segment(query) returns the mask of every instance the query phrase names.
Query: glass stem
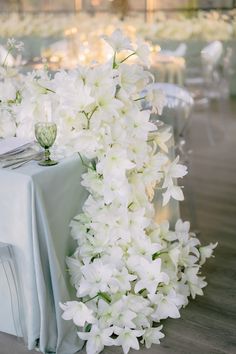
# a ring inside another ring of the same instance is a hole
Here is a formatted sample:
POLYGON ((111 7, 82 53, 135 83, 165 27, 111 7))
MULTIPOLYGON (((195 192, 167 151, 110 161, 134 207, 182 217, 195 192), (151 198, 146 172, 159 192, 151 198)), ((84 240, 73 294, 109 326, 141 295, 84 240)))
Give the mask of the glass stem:
POLYGON ((50 161, 50 153, 49 149, 45 149, 45 154, 44 152, 45 159, 46 161, 50 161))

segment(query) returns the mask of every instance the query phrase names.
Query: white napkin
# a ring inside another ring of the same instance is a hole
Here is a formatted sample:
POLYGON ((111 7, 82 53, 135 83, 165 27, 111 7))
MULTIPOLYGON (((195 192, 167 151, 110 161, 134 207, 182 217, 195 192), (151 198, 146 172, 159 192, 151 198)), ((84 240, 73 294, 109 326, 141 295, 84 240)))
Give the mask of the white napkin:
POLYGON ((33 143, 32 140, 28 139, 21 138, 15 137, 9 137, 11 138, 0 139, 0 157, 2 157, 8 154, 11 154, 23 151, 25 149, 31 145, 33 143))

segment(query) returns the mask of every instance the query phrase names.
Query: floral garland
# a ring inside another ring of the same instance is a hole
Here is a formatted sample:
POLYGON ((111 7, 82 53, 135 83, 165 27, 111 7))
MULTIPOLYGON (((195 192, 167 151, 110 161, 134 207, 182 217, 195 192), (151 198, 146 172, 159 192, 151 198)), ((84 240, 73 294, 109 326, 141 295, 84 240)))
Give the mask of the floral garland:
POLYGON ((137 63, 128 64, 131 58, 137 57, 143 64, 147 65, 148 49, 147 45, 138 42, 135 46, 117 29, 110 37, 104 37, 114 52, 112 59, 105 64, 87 68, 80 67, 76 70, 68 72, 61 71, 52 78, 45 72, 34 72, 25 77, 17 77, 4 67, 1 72, 1 105, 0 136, 32 134, 34 123, 46 119, 55 121, 58 126, 59 135, 58 146, 64 145, 67 151, 78 152, 83 162, 87 167, 87 172, 82 177, 82 184, 90 193, 83 207, 83 213, 76 216, 71 223, 72 235, 78 244, 75 254, 67 259, 72 283, 76 288, 78 301, 69 301, 60 305, 63 311, 62 317, 66 320, 72 320, 79 328, 78 337, 87 341, 86 348, 88 354, 96 354, 102 351, 105 346, 122 346, 124 353, 128 353, 130 348, 139 349, 139 341, 149 349, 153 343, 158 344, 164 336, 160 321, 169 317, 180 318, 180 308, 187 306, 189 296, 203 295, 202 288, 207 285, 201 274, 201 267, 212 254, 216 244, 202 247, 195 235, 189 232, 190 224, 179 220, 176 224, 175 231, 170 231, 168 221, 159 225, 154 222, 154 207, 151 202, 155 188, 163 189, 163 205, 167 204, 171 198, 183 200, 182 188, 175 184, 175 179, 183 177, 187 172, 186 167, 178 163, 178 158, 169 162, 166 143, 170 135, 159 131, 155 125, 149 121, 151 111, 145 108, 145 101, 153 107, 153 111, 161 113, 165 100, 162 92, 152 88, 152 75, 137 63))
MULTIPOLYGON (((189 232, 190 223, 178 221, 174 232, 169 230, 168 221, 158 226, 154 221, 154 208, 150 200, 155 186, 164 189, 163 204, 167 204, 171 197, 183 201, 183 195, 181 187, 175 185, 174 179, 182 177, 187 173, 186 167, 178 163, 178 158, 172 162, 168 160, 165 143, 166 139, 149 120, 151 110, 143 110, 141 103, 142 99, 152 102, 154 109, 161 112, 164 102, 164 97, 160 91, 154 91, 148 86, 151 76, 142 66, 134 64, 128 65, 125 61, 136 54, 146 65, 147 49, 145 44, 138 45, 135 50, 129 40, 119 31, 115 31, 112 36, 104 38, 114 50, 113 61, 85 72, 82 79, 86 105, 80 108, 86 118, 87 126, 80 134, 78 141, 80 153, 93 160, 88 166, 88 170, 82 177, 82 184, 90 194, 84 205, 82 214, 76 216, 71 223, 72 235, 78 244, 75 254, 67 259, 72 282, 76 289, 79 301, 69 301, 60 305, 64 312, 62 317, 66 320, 72 320, 80 329, 77 336, 87 341, 86 348, 88 354, 95 354, 101 352, 105 346, 122 346, 124 353, 128 353, 130 348, 139 349, 139 340, 149 349, 152 343, 158 343, 165 335, 161 332, 163 325, 155 326, 163 319, 180 317, 180 308, 187 305, 189 296, 203 295, 202 288, 207 285, 200 273, 201 266, 212 253, 214 245, 202 247, 195 235, 189 232), (120 59, 119 55, 128 50, 129 54, 120 59), (148 93, 143 96, 144 88, 148 93), (88 99, 93 96, 93 103, 88 99)), ((68 100, 72 93, 71 91, 62 103, 68 106, 68 100)))

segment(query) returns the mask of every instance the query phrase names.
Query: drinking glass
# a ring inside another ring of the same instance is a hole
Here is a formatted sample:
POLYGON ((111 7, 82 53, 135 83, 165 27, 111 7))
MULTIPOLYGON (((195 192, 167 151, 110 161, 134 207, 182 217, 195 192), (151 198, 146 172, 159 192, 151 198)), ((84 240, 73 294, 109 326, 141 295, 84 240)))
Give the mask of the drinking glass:
POLYGON ((54 160, 51 160, 50 155, 50 147, 54 144, 57 134, 57 127, 55 123, 49 122, 40 122, 35 124, 35 136, 38 142, 45 150, 44 155, 44 159, 39 162, 38 164, 42 166, 49 166, 56 165, 58 162, 54 160))

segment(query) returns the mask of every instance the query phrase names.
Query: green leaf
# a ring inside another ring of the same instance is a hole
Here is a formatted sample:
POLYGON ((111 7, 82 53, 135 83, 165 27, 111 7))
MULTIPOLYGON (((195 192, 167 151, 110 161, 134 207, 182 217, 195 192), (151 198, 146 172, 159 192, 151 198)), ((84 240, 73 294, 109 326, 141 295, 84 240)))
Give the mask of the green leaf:
POLYGON ((99 292, 99 294, 98 294, 101 299, 102 299, 109 304, 111 303, 111 299, 109 295, 107 293, 99 292))

